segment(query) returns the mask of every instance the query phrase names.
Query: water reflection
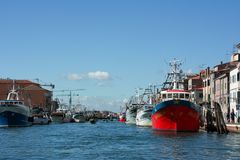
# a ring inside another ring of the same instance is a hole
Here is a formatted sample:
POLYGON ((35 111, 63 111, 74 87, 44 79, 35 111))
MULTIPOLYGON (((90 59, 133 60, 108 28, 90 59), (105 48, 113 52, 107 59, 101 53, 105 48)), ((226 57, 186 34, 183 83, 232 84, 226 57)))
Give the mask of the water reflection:
POLYGON ((108 123, 99 121, 94 125, 89 123, 79 124, 70 123, 68 124, 51 124, 47 126, 34 126, 26 128, 5 129, 1 129, 0 142, 5 142, 0 144, 0 159, 23 159, 43 159, 47 160, 58 159, 58 160, 65 159, 119 159, 129 160, 136 159, 168 159, 172 160, 179 159, 212 159, 216 160, 229 159, 234 159, 238 160, 240 156, 239 148, 240 148, 239 134, 217 135, 216 133, 208 134, 205 132, 199 132, 195 133, 191 132, 165 132, 142 127, 131 126, 116 122, 108 123))
POLYGON ((184 132, 168 131, 152 130, 153 134, 156 136, 167 138, 180 137, 187 137, 194 136, 198 134, 198 132, 184 132))

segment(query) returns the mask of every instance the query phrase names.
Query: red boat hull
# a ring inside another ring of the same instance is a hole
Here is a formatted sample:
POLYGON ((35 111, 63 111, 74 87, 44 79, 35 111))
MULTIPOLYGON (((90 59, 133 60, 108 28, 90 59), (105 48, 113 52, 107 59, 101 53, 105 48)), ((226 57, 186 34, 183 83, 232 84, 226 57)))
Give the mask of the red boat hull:
POLYGON ((186 101, 179 100, 181 101, 171 100, 173 101, 162 102, 156 106, 155 111, 153 111, 152 118, 152 125, 153 129, 155 129, 165 131, 183 131, 198 132, 200 123, 199 118, 199 112, 193 107, 194 105, 193 103, 186 101))
POLYGON ((125 123, 126 121, 126 119, 125 118, 121 118, 120 117, 119 122, 121 122, 125 123))

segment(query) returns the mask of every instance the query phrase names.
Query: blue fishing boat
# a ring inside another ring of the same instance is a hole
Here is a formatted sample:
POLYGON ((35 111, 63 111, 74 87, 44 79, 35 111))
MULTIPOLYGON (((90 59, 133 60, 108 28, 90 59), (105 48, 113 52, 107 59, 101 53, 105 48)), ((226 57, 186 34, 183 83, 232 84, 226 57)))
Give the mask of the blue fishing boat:
POLYGON ((20 127, 29 126, 33 123, 29 121, 29 120, 31 116, 30 108, 28 106, 24 105, 24 102, 20 100, 19 101, 19 96, 17 91, 15 90, 14 81, 13 82, 13 87, 8 94, 7 99, 5 100, 0 100, 0 127, 20 127))

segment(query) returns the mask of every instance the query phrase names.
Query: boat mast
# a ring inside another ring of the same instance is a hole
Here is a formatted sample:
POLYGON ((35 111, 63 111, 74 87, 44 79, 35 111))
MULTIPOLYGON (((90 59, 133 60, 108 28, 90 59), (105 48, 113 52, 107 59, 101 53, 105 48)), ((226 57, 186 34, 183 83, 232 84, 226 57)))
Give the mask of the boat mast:
POLYGON ((176 90, 179 89, 184 89, 183 82, 183 73, 180 67, 181 67, 182 63, 181 61, 174 58, 173 61, 170 61, 169 66, 171 67, 170 74, 169 72, 166 80, 163 85, 163 90, 170 89, 176 90))
POLYGON ((171 65, 172 72, 171 72, 173 76, 173 89, 178 89, 180 88, 179 84, 180 76, 180 66, 183 64, 178 60, 174 59, 174 60, 170 62, 170 67, 171 65))
POLYGON ((19 100, 19 96, 15 88, 15 80, 13 80, 13 84, 12 88, 8 94, 7 99, 8 100, 19 100))

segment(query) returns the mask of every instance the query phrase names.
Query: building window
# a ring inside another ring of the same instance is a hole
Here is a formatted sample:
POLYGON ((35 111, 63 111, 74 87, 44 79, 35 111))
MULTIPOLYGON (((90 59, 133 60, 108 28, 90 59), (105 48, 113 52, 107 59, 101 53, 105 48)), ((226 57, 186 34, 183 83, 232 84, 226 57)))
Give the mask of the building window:
POLYGON ((240 73, 238 71, 237 76, 237 81, 240 81, 240 73))
POLYGON ((237 94, 237 104, 240 104, 240 91, 238 91, 237 94))
POLYGON ((212 95, 208 94, 208 102, 212 101, 211 100, 211 96, 212 95))
POLYGON ((203 98, 203 93, 199 93, 199 98, 203 98))
POLYGON ((236 81, 236 75, 233 75, 232 78, 232 83, 235 83, 236 81))
POLYGON ((233 102, 236 102, 236 92, 233 92, 233 102))
POLYGON ((207 86, 210 86, 210 80, 207 80, 207 86))

